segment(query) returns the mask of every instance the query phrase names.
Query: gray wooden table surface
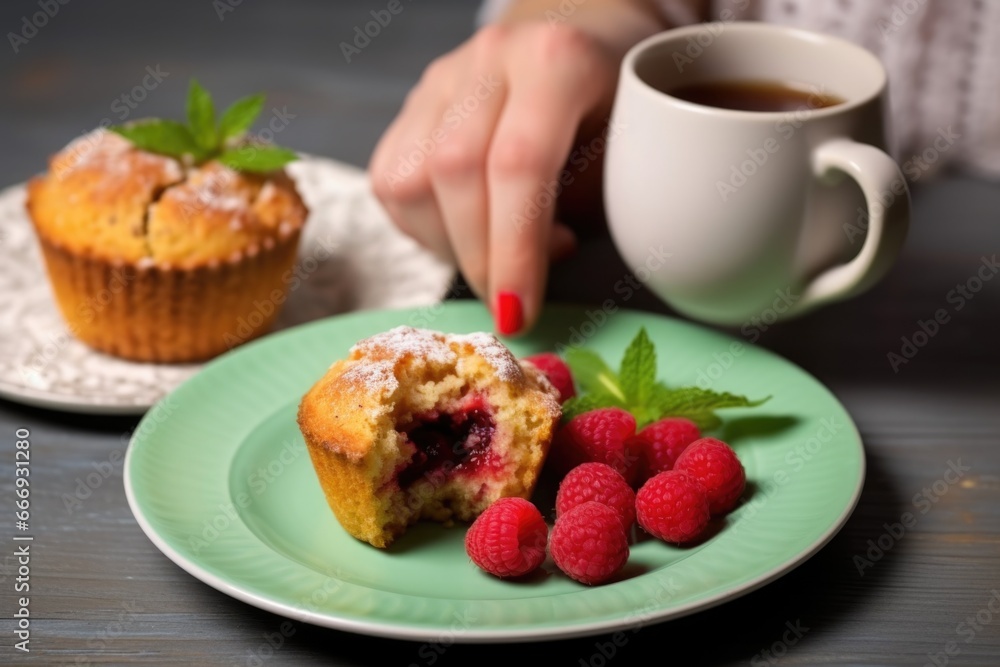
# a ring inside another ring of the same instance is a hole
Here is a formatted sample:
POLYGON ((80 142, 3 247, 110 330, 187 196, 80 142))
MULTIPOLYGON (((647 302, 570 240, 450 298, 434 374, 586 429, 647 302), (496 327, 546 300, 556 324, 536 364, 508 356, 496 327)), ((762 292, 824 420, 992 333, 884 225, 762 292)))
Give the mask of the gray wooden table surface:
MULTIPOLYGON (((33 442, 33 517, 36 530, 31 573, 31 653, 14 651, 15 571, 6 546, 0 554, 0 664, 341 665, 466 665, 492 655, 503 664, 528 659, 562 665, 644 664, 797 665, 1000 665, 1000 329, 1000 279, 989 281, 959 308, 949 292, 967 281, 1000 250, 1000 185, 965 176, 943 175, 932 182, 916 184, 914 229, 900 262, 885 281, 863 297, 765 332, 758 342, 806 368, 834 391, 853 415, 865 441, 869 475, 857 510, 837 537, 805 565, 755 593, 693 616, 643 629, 606 659, 608 636, 529 645, 453 646, 440 655, 417 643, 376 639, 296 623, 278 650, 267 645, 285 620, 229 598, 186 574, 159 552, 140 530, 126 505, 119 460, 108 479, 70 515, 63 503, 80 479, 124 447, 136 420, 60 414, 0 401, 1 541, 13 536, 13 441, 16 428, 30 428, 33 442), (951 319, 896 373, 886 358, 942 307, 951 319), (908 510, 920 519, 896 539, 883 535, 908 510), (855 556, 865 556, 880 539, 889 547, 859 574, 855 556), (952 464, 968 467, 960 481, 935 494, 952 464), (938 499, 922 514, 921 493, 938 499)), ((0 46, 0 184, 18 183, 44 167, 44 159, 73 136, 123 111, 114 101, 141 84, 150 67, 166 73, 128 116, 179 115, 189 76, 196 76, 223 100, 265 89, 272 103, 295 115, 277 140, 294 148, 363 165, 378 136, 429 59, 463 40, 472 27, 473 3, 430 0, 411 3, 348 64, 338 45, 387 3, 230 0, 187 2, 47 2, 58 9, 34 34, 24 26, 45 2, 3 2, 0 29, 23 36, 0 46)), ((559 269, 550 290, 554 299, 590 302, 603 300, 626 269, 611 258, 607 239, 595 238, 559 269)), ((639 293, 627 306, 664 311, 648 294, 639 293)))

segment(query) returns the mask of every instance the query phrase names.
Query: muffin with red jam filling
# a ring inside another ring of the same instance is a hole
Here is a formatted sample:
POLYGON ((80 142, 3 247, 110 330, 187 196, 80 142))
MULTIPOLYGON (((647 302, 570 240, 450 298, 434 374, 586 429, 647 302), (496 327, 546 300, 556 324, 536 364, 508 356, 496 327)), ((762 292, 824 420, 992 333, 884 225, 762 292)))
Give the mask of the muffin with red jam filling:
POLYGON ((345 360, 337 361, 303 398, 298 411, 298 422, 329 505, 345 530, 358 539, 384 549, 418 519, 471 521, 499 497, 531 497, 561 414, 556 390, 532 364, 521 364, 497 338, 484 332, 457 336, 403 326, 358 342, 345 360))

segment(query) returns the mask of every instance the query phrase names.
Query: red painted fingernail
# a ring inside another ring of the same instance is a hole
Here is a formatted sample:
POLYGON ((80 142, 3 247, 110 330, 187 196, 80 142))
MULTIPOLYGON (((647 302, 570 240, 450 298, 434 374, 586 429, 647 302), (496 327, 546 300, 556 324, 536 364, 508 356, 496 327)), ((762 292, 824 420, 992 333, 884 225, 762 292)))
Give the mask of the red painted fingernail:
POLYGON ((512 292, 499 292, 496 299, 496 305, 495 314, 496 326, 499 332, 504 335, 513 335, 520 331, 523 325, 523 313, 521 300, 519 296, 512 292))

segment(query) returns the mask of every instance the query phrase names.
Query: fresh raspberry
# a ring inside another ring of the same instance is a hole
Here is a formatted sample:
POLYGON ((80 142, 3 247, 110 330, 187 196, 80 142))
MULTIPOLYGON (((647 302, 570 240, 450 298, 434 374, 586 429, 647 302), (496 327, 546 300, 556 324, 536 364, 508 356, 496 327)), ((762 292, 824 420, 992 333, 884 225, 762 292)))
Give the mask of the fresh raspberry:
POLYGON ((660 473, 648 480, 637 493, 636 502, 637 519, 641 527, 652 535, 665 541, 680 544, 694 540, 703 532, 710 519, 709 503, 704 488, 696 481, 684 474, 675 470, 660 473))
POLYGON ((580 464, 590 462, 606 463, 622 474, 631 485, 638 467, 638 458, 629 442, 635 433, 636 419, 628 412, 619 408, 601 408, 578 415, 562 426, 557 433, 553 443, 553 460, 559 474, 564 475, 580 464))
POLYGON ((585 463, 575 468, 566 475, 559 486, 556 498, 557 519, 581 504, 590 501, 595 501, 606 505, 617 512, 622 522, 623 527, 627 533, 635 521, 635 493, 622 475, 609 465, 601 463, 585 463))
POLYGON ((576 392, 571 372, 567 364, 555 353, 548 352, 527 356, 524 360, 530 362, 542 372, 559 392, 559 401, 563 402, 575 396, 576 392))
POLYGON ((522 498, 510 497, 499 499, 492 504, 473 522, 466 535, 465 541, 466 551, 475 564, 484 570, 499 577, 516 577, 529 573, 541 565, 545 558, 548 527, 538 509, 530 502, 522 498))
POLYGON ((689 445, 676 461, 674 469, 686 473, 701 484, 705 489, 709 500, 710 510, 713 515, 725 514, 735 507, 745 488, 746 478, 744 469, 733 449, 723 442, 713 438, 702 438, 689 445))
POLYGON ((641 458, 640 483, 659 473, 673 469, 676 459, 687 446, 701 437, 698 427, 688 419, 680 418, 665 418, 648 425, 637 433, 634 440, 634 447, 641 458))
POLYGON ((589 501, 577 506, 557 518, 553 529, 550 550, 556 565, 568 576, 582 583, 591 585, 605 582, 623 567, 629 557, 629 547, 625 531, 615 510, 599 502, 589 501))

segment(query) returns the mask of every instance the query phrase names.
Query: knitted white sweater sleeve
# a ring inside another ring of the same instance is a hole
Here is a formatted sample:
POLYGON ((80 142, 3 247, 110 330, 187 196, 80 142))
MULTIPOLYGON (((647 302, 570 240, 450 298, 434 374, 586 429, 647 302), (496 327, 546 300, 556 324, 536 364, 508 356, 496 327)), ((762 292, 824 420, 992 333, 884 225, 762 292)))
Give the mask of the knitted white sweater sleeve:
POLYGON ((952 165, 994 178, 1000 178, 1000 2, 992 0, 751 0, 747 18, 797 26, 840 36, 864 46, 879 56, 888 71, 890 91, 890 119, 896 156, 907 168, 907 174, 913 181, 945 165, 952 165))
MULTIPOLYGON (((890 123, 893 151, 912 180, 920 179, 948 164, 994 178, 1000 178, 1000 0, 713 0, 712 18, 726 17, 791 25, 844 37, 867 48, 880 57, 890 76, 890 123)), ((693 21, 680 0, 659 0, 665 14, 674 24, 693 21)), ((480 10, 480 22, 490 21, 509 0, 486 0, 480 10)))

